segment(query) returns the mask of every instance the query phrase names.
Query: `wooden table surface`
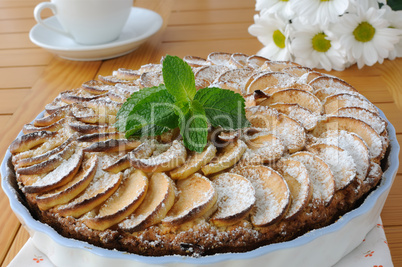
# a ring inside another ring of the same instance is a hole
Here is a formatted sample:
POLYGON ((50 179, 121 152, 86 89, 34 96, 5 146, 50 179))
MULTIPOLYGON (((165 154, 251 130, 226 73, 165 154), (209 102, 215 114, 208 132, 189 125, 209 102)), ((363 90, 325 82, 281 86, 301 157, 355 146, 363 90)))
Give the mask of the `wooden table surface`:
MULTIPOLYGON (((105 61, 79 62, 64 60, 30 43, 28 32, 36 23, 33 17, 33 9, 40 0, 0 0, 0 155, 4 155, 8 146, 17 135, 24 124, 30 122, 59 92, 80 86, 84 82, 95 78, 99 75, 109 75, 119 67, 135 69, 146 63, 157 63, 163 55, 169 54, 178 56, 193 55, 205 58, 210 52, 218 51, 227 52, 240 52, 251 55, 255 54, 263 46, 256 39, 248 33, 247 29, 253 22, 255 0, 135 0, 135 6, 147 8, 157 12, 165 19, 162 29, 137 50, 125 56, 105 61)), ((364 95, 384 112, 396 129, 399 143, 402 143, 402 58, 359 69, 355 65, 342 72, 330 72, 355 86, 364 95)), ((402 167, 400 169, 381 215, 395 266, 402 266, 402 167)), ((7 266, 27 240, 29 236, 27 232, 21 225, 12 211, 7 198, 0 189, 0 266, 7 266)), ((51 16, 50 11, 44 15, 51 16)))

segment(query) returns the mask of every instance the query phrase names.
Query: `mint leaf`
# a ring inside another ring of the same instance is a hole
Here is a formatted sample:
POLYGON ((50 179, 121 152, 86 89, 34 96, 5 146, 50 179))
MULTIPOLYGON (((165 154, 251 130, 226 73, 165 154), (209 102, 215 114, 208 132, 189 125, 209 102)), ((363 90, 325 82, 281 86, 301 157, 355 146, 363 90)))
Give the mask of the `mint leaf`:
POLYGON ((137 135, 138 131, 146 127, 141 133, 142 136, 147 135, 158 135, 170 129, 176 128, 178 125, 178 117, 175 112, 177 108, 175 104, 175 99, 165 88, 154 92, 145 97, 134 105, 126 120, 126 137, 135 134, 137 135))
POLYGON ((188 101, 193 100, 196 93, 195 80, 194 75, 191 68, 188 64, 178 57, 174 56, 167 55, 163 61, 163 65, 162 69, 164 82, 167 89, 169 93, 175 97, 176 101, 188 101))
POLYGON ((248 127, 250 126, 250 122, 247 119, 245 115, 245 100, 241 95, 230 90, 211 87, 213 88, 206 88, 198 90, 193 100, 198 100, 205 110, 205 114, 212 126, 217 127, 221 127, 227 130, 233 130, 248 127))
POLYGON ((117 113, 116 118, 117 120, 114 126, 116 127, 118 131, 123 132, 127 131, 126 130, 127 119, 130 113, 138 103, 150 95, 156 92, 158 92, 162 90, 166 90, 166 88, 162 83, 161 85, 149 88, 146 88, 146 90, 142 90, 135 92, 124 102, 122 106, 117 113))
POLYGON ((187 113, 184 113, 179 116, 179 124, 180 132, 183 138, 184 145, 190 150, 200 153, 203 151, 207 143, 208 131, 208 124, 204 109, 200 103, 196 100, 192 101, 193 102, 188 102, 187 113))
POLYGON ((128 136, 126 132, 126 135, 127 137, 132 136, 138 137, 149 136, 158 136, 172 129, 165 127, 154 125, 147 125, 136 131, 130 131, 128 136))

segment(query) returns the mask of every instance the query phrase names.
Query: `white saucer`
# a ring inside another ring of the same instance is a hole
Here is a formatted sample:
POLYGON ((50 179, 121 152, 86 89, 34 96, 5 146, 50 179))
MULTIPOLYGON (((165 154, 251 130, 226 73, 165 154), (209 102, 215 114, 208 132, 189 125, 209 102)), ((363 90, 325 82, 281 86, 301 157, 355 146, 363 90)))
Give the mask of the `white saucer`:
MULTIPOLYGON (((83 45, 75 43, 73 40, 60 34, 47 29, 38 24, 32 28, 29 35, 32 42, 37 45, 63 58, 73 60, 85 61, 102 60, 120 56, 131 52, 138 48, 138 47, 161 28, 163 21, 160 15, 148 9, 133 7, 128 20, 122 31, 118 39, 109 43, 98 45, 83 45)), ((53 16, 45 20, 49 25, 61 28, 57 18, 53 16)))

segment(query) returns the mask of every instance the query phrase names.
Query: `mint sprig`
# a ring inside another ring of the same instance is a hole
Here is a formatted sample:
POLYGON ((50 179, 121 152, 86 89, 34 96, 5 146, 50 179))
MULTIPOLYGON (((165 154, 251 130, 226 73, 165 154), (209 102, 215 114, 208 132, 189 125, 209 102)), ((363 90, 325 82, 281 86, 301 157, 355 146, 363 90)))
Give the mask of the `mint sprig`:
POLYGON ((164 83, 156 87, 146 88, 132 94, 121 107, 117 114, 117 121, 115 125, 119 131, 124 132, 127 138, 131 136, 156 136, 175 128, 179 127, 183 140, 185 146, 192 151, 201 152, 203 151, 207 142, 209 124, 215 127, 221 127, 228 130, 233 130, 250 126, 250 124, 245 115, 245 100, 241 95, 227 89, 213 88, 205 88, 197 91, 195 85, 195 79, 191 67, 181 59, 175 56, 167 55, 163 62, 162 72, 163 72, 164 83))

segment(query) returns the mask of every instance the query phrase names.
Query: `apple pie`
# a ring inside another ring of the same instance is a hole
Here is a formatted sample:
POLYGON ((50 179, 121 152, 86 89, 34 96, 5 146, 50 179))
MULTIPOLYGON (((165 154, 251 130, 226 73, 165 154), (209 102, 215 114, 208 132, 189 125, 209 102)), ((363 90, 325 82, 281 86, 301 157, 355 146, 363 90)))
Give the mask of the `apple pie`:
POLYGON ((84 82, 81 87, 60 93, 45 109, 44 115, 23 127, 23 135, 14 140, 9 148, 20 193, 30 211, 36 219, 51 226, 62 236, 85 241, 100 247, 148 256, 185 255, 197 257, 219 253, 249 251, 262 246, 293 239, 309 231, 331 224, 344 214, 360 205, 368 193, 375 188, 382 177, 381 162, 386 154, 389 142, 386 123, 376 107, 347 82, 291 62, 279 62, 239 53, 210 53, 206 59, 192 56, 182 58, 193 70, 196 88, 213 87, 231 90, 245 98, 245 113, 251 127, 234 130, 227 130, 209 125, 207 145, 201 153, 188 150, 178 129, 171 129, 157 136, 145 137, 128 137, 116 128, 116 116, 123 104, 133 93, 163 84, 162 64, 147 64, 136 70, 119 68, 109 76, 100 76, 95 80, 84 82))

